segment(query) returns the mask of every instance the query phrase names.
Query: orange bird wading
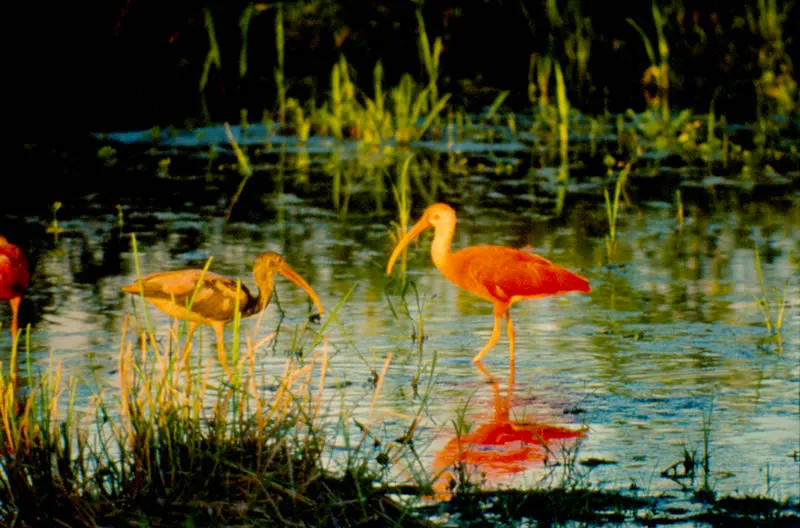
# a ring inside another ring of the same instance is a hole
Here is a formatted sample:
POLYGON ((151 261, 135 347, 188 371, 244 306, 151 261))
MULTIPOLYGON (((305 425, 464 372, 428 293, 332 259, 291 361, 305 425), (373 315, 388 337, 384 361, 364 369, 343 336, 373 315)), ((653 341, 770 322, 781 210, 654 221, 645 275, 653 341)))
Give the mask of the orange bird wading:
MULTIPOLYGON (((216 333, 217 349, 220 361, 226 372, 230 374, 224 350, 223 335, 224 324, 234 319, 237 305, 237 281, 214 273, 196 269, 188 269, 150 274, 137 281, 122 287, 123 291, 134 294, 140 294, 161 311, 175 318, 188 320, 187 350, 196 327, 201 323, 211 326, 216 333)), ((252 295, 245 285, 241 283, 238 292, 238 307, 243 318, 263 311, 270 302, 274 287, 274 273, 279 273, 306 291, 316 305, 322 315, 324 310, 318 297, 309 284, 285 262, 281 255, 268 251, 259 255, 253 269, 254 279, 259 290, 257 295, 252 295)))
POLYGON ((0 300, 9 300, 12 312, 11 330, 12 336, 12 343, 17 340, 18 326, 18 312, 23 293, 28 289, 30 274, 27 261, 23 251, 17 246, 8 242, 5 237, 0 236, 0 300))
POLYGON ((472 246, 451 253, 451 242, 455 231, 456 213, 448 204, 438 203, 428 207, 420 219, 398 243, 389 260, 386 273, 390 275, 395 262, 402 250, 424 230, 433 227, 435 232, 431 248, 431 255, 435 266, 449 281, 481 298, 492 302, 494 307, 494 327, 488 343, 471 361, 478 363, 499 340, 501 320, 505 315, 510 348, 510 354, 513 362, 515 349, 515 335, 509 308, 518 301, 578 291, 587 293, 591 291, 588 280, 537 255, 512 248, 494 245, 472 246))

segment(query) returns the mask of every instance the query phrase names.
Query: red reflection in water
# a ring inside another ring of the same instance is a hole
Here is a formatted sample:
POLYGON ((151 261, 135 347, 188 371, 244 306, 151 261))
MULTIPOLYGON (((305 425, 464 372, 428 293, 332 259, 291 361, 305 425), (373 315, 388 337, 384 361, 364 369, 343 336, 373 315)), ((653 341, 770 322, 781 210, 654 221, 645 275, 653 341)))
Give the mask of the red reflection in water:
POLYGON ((488 483, 505 476, 521 472, 545 461, 549 452, 558 451, 559 445, 549 445, 555 442, 584 437, 586 429, 577 429, 523 420, 514 420, 510 417, 514 384, 514 367, 512 363, 506 396, 501 395, 498 381, 480 364, 476 364, 479 369, 491 382, 493 394, 491 411, 476 419, 469 433, 454 435, 437 455, 433 465, 434 474, 440 474, 432 487, 438 500, 450 499, 451 481, 456 480, 453 471, 454 464, 461 463, 473 481, 475 477, 484 477, 488 483), (488 414, 489 421, 480 421, 486 419, 488 414))

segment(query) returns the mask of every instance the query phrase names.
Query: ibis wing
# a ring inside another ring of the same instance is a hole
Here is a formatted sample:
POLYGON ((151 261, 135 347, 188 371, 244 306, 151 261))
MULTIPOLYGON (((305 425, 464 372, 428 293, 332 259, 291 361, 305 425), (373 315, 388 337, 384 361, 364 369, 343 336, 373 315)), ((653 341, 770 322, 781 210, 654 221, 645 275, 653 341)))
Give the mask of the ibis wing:
POLYGON ((554 295, 571 291, 589 291, 588 282, 582 277, 535 254, 501 246, 474 246, 455 253, 463 260, 461 265, 473 284, 484 292, 483 297, 490 297, 492 301, 511 302, 515 299, 554 295))
POLYGON ((6 245, 0 252, 0 282, 7 287, 20 292, 24 291, 29 286, 30 275, 26 259, 24 253, 16 246, 6 245))
MULTIPOLYGON (((14 258, 19 256, 12 253, 11 255, 0 254, 0 286, 6 291, 8 296, 21 295, 28 287, 30 276, 24 255, 20 258, 14 258)), ((6 298, 5 293, 3 298, 6 298)))
MULTIPOLYGON (((229 279, 223 280, 204 280, 191 306, 192 311, 210 319, 227 321, 233 319, 237 305, 236 297, 237 291, 236 282, 229 279)), ((246 286, 242 284, 239 291, 238 310, 243 311, 247 305, 250 296, 246 286)))
POLYGON ((10 259, 6 256, 0 253, 0 281, 6 280, 6 276, 10 276, 11 268, 11 264, 10 259))
MULTIPOLYGON (((198 314, 211 319, 224 320, 232 319, 236 303, 237 286, 235 280, 210 272, 204 273, 200 270, 183 270, 179 271, 150 274, 141 280, 145 299, 157 299, 170 301, 178 306, 185 307, 191 303, 191 311, 198 314)), ((250 293, 242 283, 239 293, 239 306, 240 310, 246 306, 250 293)), ((135 294, 139 292, 139 284, 135 282, 125 287, 125 291, 135 294)))

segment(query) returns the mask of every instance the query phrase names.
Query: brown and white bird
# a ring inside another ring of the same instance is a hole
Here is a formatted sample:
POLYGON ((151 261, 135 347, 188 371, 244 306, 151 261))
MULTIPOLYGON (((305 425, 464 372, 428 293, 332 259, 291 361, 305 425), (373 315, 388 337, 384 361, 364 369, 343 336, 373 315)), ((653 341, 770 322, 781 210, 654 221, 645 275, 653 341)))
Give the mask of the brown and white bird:
MULTIPOLYGON (((228 374, 230 374, 224 350, 223 335, 224 324, 234 319, 237 305, 237 281, 214 273, 197 269, 187 269, 174 271, 153 273, 122 287, 124 292, 140 295, 164 313, 179 319, 189 321, 187 348, 194 332, 199 324, 210 325, 216 333, 217 349, 220 361, 228 374)), ((238 290, 238 308, 243 318, 263 311, 270 302, 274 287, 274 274, 279 273, 306 291, 316 305, 322 315, 324 310, 318 297, 309 284, 287 264, 281 255, 271 251, 266 251, 258 256, 253 269, 254 278, 259 291, 257 295, 253 295, 243 283, 238 290)))

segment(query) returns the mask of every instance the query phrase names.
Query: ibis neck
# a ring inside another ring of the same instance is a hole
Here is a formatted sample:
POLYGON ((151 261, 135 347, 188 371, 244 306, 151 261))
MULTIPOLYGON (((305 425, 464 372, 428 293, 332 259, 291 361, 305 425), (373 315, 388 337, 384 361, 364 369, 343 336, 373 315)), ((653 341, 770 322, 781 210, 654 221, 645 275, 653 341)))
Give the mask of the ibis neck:
POLYGON ((272 296, 274 288, 274 275, 268 273, 268 277, 260 278, 256 277, 256 283, 259 290, 257 296, 249 298, 249 301, 242 311, 242 317, 246 317, 263 311, 268 305, 272 296))
POLYGON ((449 258, 451 251, 451 244, 454 233, 454 226, 440 226, 436 229, 431 248, 431 254, 434 264, 446 277, 449 258))

